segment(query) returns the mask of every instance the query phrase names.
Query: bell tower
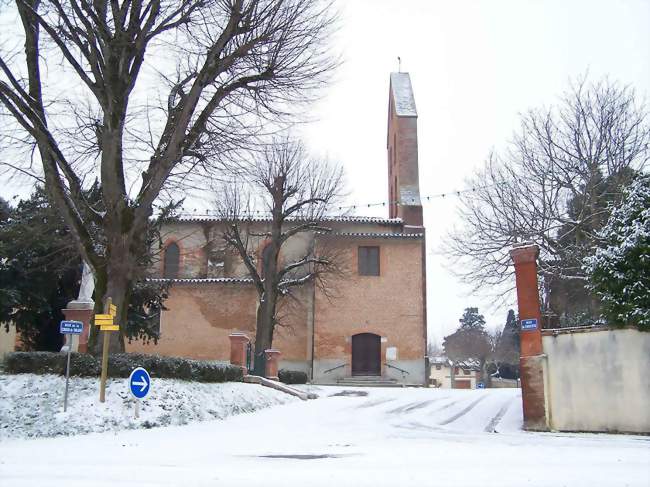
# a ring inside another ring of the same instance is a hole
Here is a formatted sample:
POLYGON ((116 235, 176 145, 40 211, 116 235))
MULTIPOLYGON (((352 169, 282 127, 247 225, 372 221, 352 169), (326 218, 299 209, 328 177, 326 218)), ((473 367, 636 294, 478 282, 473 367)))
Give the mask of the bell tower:
POLYGON ((417 112, 410 77, 408 73, 397 72, 390 75, 387 140, 389 203, 389 218, 402 218, 405 226, 416 227, 423 227, 423 217, 419 186, 417 130, 417 112))

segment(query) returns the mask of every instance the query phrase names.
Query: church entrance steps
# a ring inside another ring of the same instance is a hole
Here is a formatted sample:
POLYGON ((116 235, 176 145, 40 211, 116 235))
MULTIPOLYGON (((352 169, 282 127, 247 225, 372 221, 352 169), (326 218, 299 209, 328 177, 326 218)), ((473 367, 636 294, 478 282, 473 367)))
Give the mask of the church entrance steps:
POLYGON ((399 383, 394 379, 378 376, 352 376, 338 379, 336 385, 361 387, 365 386, 370 387, 404 387, 404 384, 399 383))

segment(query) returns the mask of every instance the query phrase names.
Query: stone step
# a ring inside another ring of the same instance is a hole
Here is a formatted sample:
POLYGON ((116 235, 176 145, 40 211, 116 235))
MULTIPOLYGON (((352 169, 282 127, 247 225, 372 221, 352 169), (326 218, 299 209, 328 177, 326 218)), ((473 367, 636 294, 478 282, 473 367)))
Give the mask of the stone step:
POLYGON ((378 376, 353 376, 351 377, 346 377, 338 379, 338 382, 396 382, 395 379, 378 376))

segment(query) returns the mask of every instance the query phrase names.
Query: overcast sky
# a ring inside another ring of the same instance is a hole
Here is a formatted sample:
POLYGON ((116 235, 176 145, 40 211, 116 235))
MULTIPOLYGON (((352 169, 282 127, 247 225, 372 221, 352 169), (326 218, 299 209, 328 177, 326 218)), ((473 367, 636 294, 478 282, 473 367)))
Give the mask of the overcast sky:
MULTIPOLYGON (((465 188, 464 179, 482 164, 491 148, 502 148, 518 125, 519 113, 536 106, 552 104, 567 87, 569 80, 587 72, 595 80, 605 75, 636 88, 638 96, 647 97, 650 85, 650 1, 506 0, 465 1, 341 0, 342 23, 337 42, 345 60, 324 100, 313 111, 320 120, 305 129, 309 145, 341 161, 346 168, 352 201, 363 203, 387 200, 386 130, 389 72, 398 70, 397 57, 402 57, 402 70, 410 73, 418 112, 419 161, 421 196, 465 188)), ((429 337, 439 339, 454 330, 465 306, 479 306, 491 327, 504 325, 508 308, 490 308, 487 291, 475 296, 450 273, 445 257, 436 253, 442 236, 456 223, 457 198, 445 198, 423 203, 428 246, 427 267, 429 337)), ((387 216, 387 208, 357 210, 359 214, 387 216)))
MULTIPOLYGON (((402 57, 402 70, 411 74, 419 118, 419 156, 421 195, 426 196, 465 188, 464 179, 482 164, 491 148, 502 148, 518 125, 519 113, 533 107, 552 104, 572 79, 587 72, 594 81, 605 75, 636 88, 639 97, 647 96, 650 85, 650 0, 603 1, 555 0, 446 0, 338 0, 342 18, 335 46, 345 59, 324 99, 313 108, 312 116, 318 121, 303 128, 309 146, 341 162, 346 169, 351 201, 361 204, 387 200, 386 126, 389 72, 397 70, 397 56, 402 57)), ((429 337, 438 340, 455 329, 464 307, 477 306, 486 316, 490 327, 503 326, 508 308, 489 308, 489 290, 472 296, 449 270, 446 258, 438 253, 441 239, 456 223, 457 198, 444 198, 425 203, 424 211, 427 230, 427 270, 429 337)), ((0 196, 28 195, 28 189, 0 183, 0 196)), ((360 214, 387 216, 387 207, 356 211, 360 214)))

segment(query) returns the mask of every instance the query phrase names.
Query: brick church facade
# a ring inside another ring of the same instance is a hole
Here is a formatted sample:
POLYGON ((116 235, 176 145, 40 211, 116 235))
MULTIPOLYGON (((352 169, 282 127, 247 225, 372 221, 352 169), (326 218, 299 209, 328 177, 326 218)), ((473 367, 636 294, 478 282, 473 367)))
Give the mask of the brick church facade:
MULTIPOLYGON (((293 237, 283 246, 282 255, 287 259, 303 256, 307 249, 320 245, 334 246, 348 270, 345 277, 337 279, 328 293, 311 283, 301 286, 296 299, 279 307, 281 326, 275 328, 273 347, 281 351, 280 368, 305 371, 314 383, 333 383, 342 378, 361 375, 374 375, 408 384, 425 384, 426 319, 425 240, 418 180, 417 116, 409 73, 392 73, 390 78, 387 145, 389 193, 389 218, 352 216, 325 218, 322 223, 332 230, 325 234, 316 232, 293 237)), ((254 339, 257 294, 241 259, 226 249, 221 236, 224 222, 216 217, 180 217, 163 228, 164 254, 153 271, 157 279, 171 279, 172 285, 160 323, 160 338, 156 346, 135 341, 127 345, 127 351, 225 361, 230 357, 230 333, 241 332, 254 339)), ((250 234, 261 233, 269 223, 263 217, 250 220, 250 234)), ((263 241, 251 235, 251 252, 260 252, 263 241)))

